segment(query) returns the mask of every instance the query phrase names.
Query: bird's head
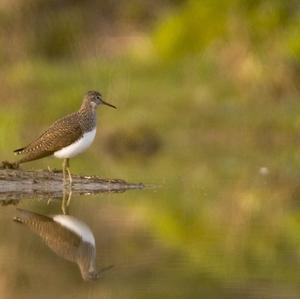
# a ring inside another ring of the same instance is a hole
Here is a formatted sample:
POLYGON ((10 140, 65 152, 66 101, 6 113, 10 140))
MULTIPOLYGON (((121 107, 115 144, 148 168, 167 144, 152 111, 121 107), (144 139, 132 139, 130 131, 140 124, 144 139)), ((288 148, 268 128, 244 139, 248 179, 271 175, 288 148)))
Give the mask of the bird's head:
POLYGON ((101 94, 97 91, 88 91, 85 97, 84 103, 85 103, 89 105, 94 109, 100 105, 101 104, 109 106, 116 109, 116 106, 113 105, 104 101, 101 94))
POLYGON ((100 277, 100 272, 95 270, 93 271, 89 271, 91 272, 85 273, 87 274, 83 276, 83 279, 87 281, 94 281, 99 279, 100 277))

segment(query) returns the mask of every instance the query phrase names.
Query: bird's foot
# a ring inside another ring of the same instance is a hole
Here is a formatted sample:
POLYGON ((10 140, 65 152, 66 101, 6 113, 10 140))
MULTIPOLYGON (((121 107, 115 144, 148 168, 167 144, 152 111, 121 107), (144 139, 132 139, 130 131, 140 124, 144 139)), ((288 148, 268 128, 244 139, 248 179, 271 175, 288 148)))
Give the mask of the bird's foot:
POLYGON ((65 190, 70 189, 70 185, 68 181, 64 180, 63 181, 62 185, 63 183, 63 189, 65 190))
POLYGON ((72 187, 72 180, 63 179, 63 183, 62 181, 63 187, 66 191, 67 190, 71 191, 72 187))

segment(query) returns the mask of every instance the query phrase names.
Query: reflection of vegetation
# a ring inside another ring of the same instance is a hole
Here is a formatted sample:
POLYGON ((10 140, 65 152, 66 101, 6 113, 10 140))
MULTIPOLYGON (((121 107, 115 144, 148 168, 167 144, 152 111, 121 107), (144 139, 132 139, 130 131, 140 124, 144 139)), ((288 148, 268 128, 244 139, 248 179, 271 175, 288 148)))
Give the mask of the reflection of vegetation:
POLYGON ((107 153, 115 156, 120 158, 122 157, 131 156, 136 159, 136 158, 140 157, 144 159, 151 157, 159 151, 161 142, 157 134, 153 129, 147 128, 135 128, 134 132, 129 132, 129 130, 121 130, 117 132, 111 134, 107 137, 105 142, 105 146, 107 153))
MULTIPOLYGON (((299 215, 296 202, 299 198, 299 159, 298 140, 300 107, 299 96, 299 12, 298 1, 239 1, 207 1, 207 6, 201 1, 179 1, 158 21, 153 34, 144 32, 137 43, 130 39, 128 48, 126 41, 117 38, 112 51, 106 57, 96 44, 87 48, 83 36, 76 36, 73 41, 78 48, 92 54, 78 53, 72 48, 71 54, 77 54, 76 61, 72 55, 59 63, 42 58, 32 58, 3 65, 0 75, 3 83, 0 117, 0 134, 6 138, 0 142, 0 149, 3 159, 10 159, 9 149, 13 149, 24 139, 29 139, 52 121, 76 108, 86 90, 96 87, 120 109, 102 114, 96 143, 87 153, 74 161, 74 167, 78 172, 123 177, 129 180, 164 183, 166 187, 159 193, 146 194, 142 201, 132 203, 143 216, 153 234, 160 237, 163 247, 184 259, 186 269, 180 269, 194 287, 199 285, 198 277, 220 287, 229 282, 239 281, 249 290, 258 287, 250 282, 259 279, 278 285, 297 287, 299 279, 295 272, 299 262, 297 257, 300 248, 299 229, 299 215), (117 52, 122 47, 122 55, 114 56, 117 52)), ((47 167, 49 161, 38 161, 35 165, 47 167)), ((58 161, 51 161, 51 165, 59 165, 58 161)))

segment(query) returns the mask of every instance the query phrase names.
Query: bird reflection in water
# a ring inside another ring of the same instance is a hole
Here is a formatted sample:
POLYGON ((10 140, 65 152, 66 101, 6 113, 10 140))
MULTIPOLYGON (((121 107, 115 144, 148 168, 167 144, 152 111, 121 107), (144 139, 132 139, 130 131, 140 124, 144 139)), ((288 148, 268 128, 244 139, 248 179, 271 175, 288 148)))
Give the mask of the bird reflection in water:
POLYGON ((43 239, 47 246, 59 256, 63 257, 65 259, 78 264, 83 279, 87 281, 93 280, 97 280, 102 272, 113 267, 109 266, 98 271, 96 268, 96 248, 94 235, 88 226, 80 220, 70 215, 61 215, 47 216, 35 213, 27 210, 17 209, 18 213, 18 216, 14 217, 14 221, 25 225, 32 231, 43 239))

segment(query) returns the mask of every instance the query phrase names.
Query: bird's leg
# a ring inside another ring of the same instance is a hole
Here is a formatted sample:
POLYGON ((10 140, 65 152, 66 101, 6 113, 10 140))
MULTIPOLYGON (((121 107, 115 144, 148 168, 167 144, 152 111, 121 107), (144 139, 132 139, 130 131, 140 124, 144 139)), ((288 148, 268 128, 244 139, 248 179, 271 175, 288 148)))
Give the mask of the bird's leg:
POLYGON ((67 165, 66 167, 67 161, 69 159, 64 159, 63 164, 63 184, 65 187, 66 183, 66 169, 67 165))
POLYGON ((64 215, 68 215, 69 213, 69 205, 71 200, 72 194, 72 189, 70 184, 68 189, 66 186, 64 186, 63 191, 63 196, 61 206, 62 211, 64 215), (67 195, 68 193, 68 197, 67 199, 67 195))
POLYGON ((68 198, 66 202, 66 206, 68 209, 71 199, 72 195, 72 191, 71 186, 70 186, 68 194, 68 198))
POLYGON ((62 211, 65 216, 67 214, 66 207, 66 190, 67 189, 63 188, 63 196, 61 206, 62 211))
POLYGON ((69 179, 69 184, 72 185, 72 178, 69 165, 69 158, 67 158, 66 161, 66 169, 68 173, 69 179))

